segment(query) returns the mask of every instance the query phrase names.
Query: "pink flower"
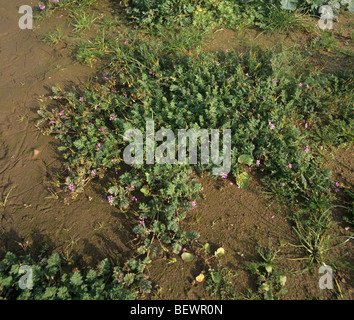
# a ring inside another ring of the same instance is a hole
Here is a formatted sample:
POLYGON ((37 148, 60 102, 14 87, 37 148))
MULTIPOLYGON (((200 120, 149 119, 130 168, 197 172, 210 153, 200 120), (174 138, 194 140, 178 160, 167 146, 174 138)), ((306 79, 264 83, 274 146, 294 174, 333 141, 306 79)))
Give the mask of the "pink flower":
POLYGON ((269 121, 270 130, 274 130, 275 127, 274 124, 273 124, 270 122, 269 121))
POLYGON ((288 166, 291 170, 292 167, 292 164, 290 162, 288 166))
POLYGON ((39 5, 40 10, 44 10, 45 9, 45 5, 39 5))
POLYGON ((107 198, 109 203, 112 204, 114 202, 114 198, 112 196, 108 196, 107 198))
POLYGON ((59 112, 59 116, 63 116, 64 114, 64 110, 63 110, 59 112))
POLYGON ((195 209, 197 206, 197 205, 195 201, 190 202, 190 203, 195 209))
POLYGON ((97 146, 96 150, 99 151, 101 147, 101 144, 99 143, 97 143, 97 146))
POLYGON ((249 74, 248 73, 244 74, 248 77, 249 77, 249 74))
POLYGON ((340 183, 338 182, 336 182, 336 186, 339 187, 340 187, 340 183))
POLYGON ((113 121, 111 120, 116 120, 116 116, 113 114, 110 115, 110 120, 113 121))
POLYGON ((131 200, 132 201, 137 201, 137 199, 134 195, 131 200))
POLYGON ((300 87, 302 87, 302 83, 301 82, 297 85, 300 87))
POLYGON ((222 178, 226 179, 228 176, 228 174, 224 173, 220 175, 222 178))
POLYGON ((310 89, 310 86, 308 84, 306 85, 307 89, 310 89))
POLYGON ((96 172, 95 174, 94 170, 92 170, 91 173, 93 176, 96 176, 96 172))
POLYGON ((84 99, 85 98, 81 97, 80 96, 79 101, 83 101, 84 99))
POLYGON ((305 123, 305 127, 307 130, 308 126, 308 123, 305 123))
POLYGON ((257 160, 256 163, 257 166, 261 165, 260 164, 260 160, 257 160))
POLYGON ((307 145, 305 149, 306 154, 308 151, 309 153, 309 146, 307 145))
POLYGON ((285 183, 281 183, 281 186, 285 186, 285 183))
POLYGON ((68 186, 69 190, 73 192, 75 189, 74 185, 72 184, 71 184, 68 186))

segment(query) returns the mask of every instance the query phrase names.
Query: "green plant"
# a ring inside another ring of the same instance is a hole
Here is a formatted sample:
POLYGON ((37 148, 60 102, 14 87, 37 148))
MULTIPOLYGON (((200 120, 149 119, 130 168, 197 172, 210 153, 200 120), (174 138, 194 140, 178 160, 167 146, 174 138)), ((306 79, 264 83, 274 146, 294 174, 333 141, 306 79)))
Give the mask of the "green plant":
POLYGON ((252 275, 256 275, 256 282, 258 286, 258 290, 257 294, 252 297, 255 298, 260 295, 263 299, 268 300, 277 300, 283 295, 287 293, 285 286, 287 280, 286 276, 281 274, 277 269, 278 259, 277 255, 279 251, 275 251, 271 242, 266 250, 259 246, 256 249, 262 261, 252 262, 246 269, 250 271, 252 275))
POLYGON ((87 29, 91 27, 92 25, 98 18, 94 13, 90 14, 87 14, 85 10, 81 9, 73 11, 73 17, 72 24, 74 28, 74 31, 79 31, 87 29))
POLYGON ((45 34, 41 36, 41 41, 42 41, 51 45, 55 45, 54 46, 61 42, 65 40, 65 35, 63 31, 60 27, 57 27, 55 32, 50 32, 45 34))
POLYGON ((129 272, 125 273, 121 268, 111 266, 107 259, 103 260, 96 269, 90 269, 84 275, 77 269, 68 273, 63 271, 61 259, 59 255, 55 253, 48 258, 43 258, 40 262, 35 262, 28 256, 23 258, 19 258, 11 252, 7 252, 5 257, 0 263, 0 297, 4 299, 13 300, 13 299, 22 300, 134 300, 140 291, 150 289, 149 284, 143 277, 136 277, 129 272), (32 289, 21 289, 19 286, 21 275, 19 271, 21 266, 27 266, 31 268, 32 282, 32 289))
POLYGON ((304 31, 310 30, 309 20, 305 15, 298 12, 294 12, 284 9, 280 8, 277 4, 270 3, 269 5, 262 7, 257 11, 255 15, 257 19, 255 25, 261 28, 264 32, 275 33, 273 32, 282 33, 288 33, 295 30, 304 31))
POLYGON ((292 244, 293 246, 303 248, 307 253, 307 259, 309 267, 313 269, 315 264, 333 264, 334 262, 329 258, 328 254, 330 250, 345 243, 353 237, 348 237, 348 239, 339 243, 332 244, 338 237, 331 235, 328 231, 333 223, 330 213, 330 207, 323 212, 321 211, 315 211, 311 213, 306 213, 299 211, 294 214, 292 218, 295 224, 293 228, 298 236, 300 243, 299 245, 292 244))
POLYGON ((206 289, 209 293, 211 298, 218 298, 222 300, 238 300, 239 298, 238 294, 235 292, 234 281, 238 274, 228 268, 223 266, 221 261, 219 260, 215 269, 213 268, 209 269, 205 272, 206 274, 206 289))
POLYGON ((1 202, 0 200, 0 205, 4 208, 6 207, 8 200, 8 198, 10 194, 14 188, 13 186, 6 194, 3 200, 1 202))

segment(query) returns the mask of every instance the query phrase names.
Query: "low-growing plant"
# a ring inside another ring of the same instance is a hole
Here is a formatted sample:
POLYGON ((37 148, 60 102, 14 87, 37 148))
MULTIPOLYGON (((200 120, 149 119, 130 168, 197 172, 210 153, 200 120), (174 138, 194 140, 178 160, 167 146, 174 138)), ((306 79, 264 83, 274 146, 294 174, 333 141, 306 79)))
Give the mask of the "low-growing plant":
POLYGON ((34 262, 28 255, 21 259, 11 252, 7 252, 5 257, 0 263, 0 297, 4 299, 31 300, 134 300, 138 296, 139 292, 150 292, 151 288, 151 283, 140 274, 136 275, 128 270, 125 273, 121 268, 112 266, 107 259, 103 260, 96 269, 90 269, 84 274, 77 269, 69 273, 63 271, 63 267, 61 259, 59 255, 55 253, 48 258, 44 258, 38 262, 34 262), (31 277, 32 283, 27 283, 27 288, 20 288, 20 280, 23 275, 20 271, 21 266, 26 266, 31 269, 31 277))
POLYGON ((278 271, 278 259, 277 255, 279 251, 275 251, 271 242, 270 242, 267 250, 259 246, 255 248, 261 259, 260 261, 251 262, 249 266, 246 269, 250 271, 252 275, 256 276, 256 282, 258 286, 258 291, 256 295, 253 295, 253 298, 259 297, 260 299, 271 300, 278 300, 282 296, 287 293, 285 286, 287 278, 278 271))

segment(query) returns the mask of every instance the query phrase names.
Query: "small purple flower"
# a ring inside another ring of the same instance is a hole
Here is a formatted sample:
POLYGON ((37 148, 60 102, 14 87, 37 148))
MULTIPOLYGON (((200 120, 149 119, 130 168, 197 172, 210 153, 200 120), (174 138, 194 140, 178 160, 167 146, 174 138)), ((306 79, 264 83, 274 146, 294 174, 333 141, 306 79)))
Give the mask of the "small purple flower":
POLYGON ((48 123, 51 124, 55 124, 55 122, 56 121, 52 120, 48 123))
POLYGON ((137 199, 134 195, 131 200, 132 201, 137 201, 137 199))
POLYGON ((297 85, 300 87, 302 87, 303 84, 301 82, 297 85))
POLYGON ((40 10, 44 10, 45 9, 45 5, 39 5, 40 10))
POLYGON ((144 220, 140 220, 139 223, 140 225, 145 226, 145 224, 144 220))
POLYGON ((75 189, 74 185, 72 184, 71 184, 68 186, 69 190, 73 192, 75 189))
POLYGON ((59 116, 63 116, 64 114, 64 110, 63 110, 59 112, 59 116))
POLYGON ((83 101, 84 99, 85 98, 81 97, 80 96, 79 101, 83 101))
POLYGON ((94 170, 92 170, 91 173, 93 176, 96 176, 96 174, 94 170))
POLYGON ((114 198, 112 196, 108 196, 107 198, 109 203, 112 204, 114 202, 114 198))
POLYGON ((308 123, 305 123, 305 129, 309 128, 308 127, 308 123))
POLYGON ((244 74, 248 77, 249 77, 249 74, 248 73, 244 74))
POLYGON ((228 174, 224 173, 223 172, 220 176, 225 179, 228 177, 228 174))
POLYGON ((101 144, 99 143, 97 143, 97 146, 96 150, 99 151, 101 147, 101 144))
POLYGON ((309 152, 309 146, 307 145, 304 151, 307 153, 309 152))
POLYGON ((292 167, 292 164, 290 162, 288 166, 291 170, 292 167))
POLYGON ((129 43, 129 41, 127 40, 125 41, 124 42, 125 45, 129 43))
POLYGON ((285 186, 285 183, 281 183, 281 186, 285 186))
POLYGON ((184 248, 182 251, 183 253, 187 251, 188 250, 184 248))
POLYGON ((273 124, 270 122, 269 121, 270 130, 274 130, 275 127, 274 124, 273 124))
POLYGON ((116 117, 113 113, 112 115, 111 113, 110 118, 109 120, 114 121, 112 120, 116 120, 116 117))
POLYGON ((257 160, 256 163, 257 166, 261 165, 260 164, 260 160, 257 160))
POLYGON ((336 186, 339 187, 340 187, 340 183, 338 182, 336 182, 336 186))
POLYGON ((152 74, 154 72, 151 70, 150 69, 149 74, 152 74))
POLYGON ((230 81, 231 83, 231 77, 230 77, 227 79, 229 83, 230 81))
POLYGON ((190 203, 195 209, 197 206, 197 205, 195 201, 190 202, 190 203))

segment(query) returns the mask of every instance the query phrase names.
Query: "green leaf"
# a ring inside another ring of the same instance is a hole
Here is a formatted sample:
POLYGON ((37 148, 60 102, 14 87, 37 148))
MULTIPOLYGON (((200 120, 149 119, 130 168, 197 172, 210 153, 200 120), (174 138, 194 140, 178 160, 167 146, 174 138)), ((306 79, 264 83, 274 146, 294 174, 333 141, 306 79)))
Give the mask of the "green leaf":
POLYGON ((175 243, 172 244, 173 252, 173 253, 178 254, 180 253, 178 252, 180 252, 182 248, 181 244, 175 242, 175 243))
POLYGON ((216 256, 214 257, 219 257, 223 255, 224 255, 225 252, 223 248, 221 247, 217 249, 214 254, 216 256))
POLYGON ((75 286, 79 286, 83 283, 82 276, 77 272, 76 272, 71 276, 70 281, 70 283, 74 285, 75 286))
POLYGON ((182 260, 183 260, 187 262, 193 261, 194 259, 194 255, 190 253, 184 252, 184 254, 183 252, 181 256, 182 260))
POLYGON ((129 273, 124 276, 124 281, 127 285, 131 285, 134 282, 135 276, 133 273, 129 273))
POLYGON ((83 149, 85 146, 84 142, 80 139, 80 140, 73 141, 75 142, 73 143, 75 147, 79 150, 83 149))
POLYGON ((279 281, 282 286, 284 286, 286 282, 287 279, 286 276, 282 275, 279 277, 279 281))
POLYGON ((117 186, 113 186, 109 188, 108 192, 111 194, 116 195, 114 196, 118 195, 119 191, 119 188, 117 186))
POLYGON ((200 236, 198 232, 191 230, 189 231, 188 231, 186 235, 187 235, 187 238, 191 241, 198 239, 200 236))
POLYGON ((219 273, 217 272, 211 272, 211 276, 214 283, 219 283, 221 281, 221 277, 219 273))
POLYGON ((140 191, 146 196, 150 195, 149 194, 149 190, 148 190, 145 188, 141 188, 140 191))
POLYGON ((239 187, 243 189, 246 189, 248 186, 249 180, 249 176, 247 172, 242 172, 242 173, 237 175, 236 178, 236 182, 239 187))
POLYGON ((240 164, 248 164, 246 165, 251 166, 253 162, 253 160, 254 160, 252 155, 246 154, 242 154, 244 155, 239 156, 238 161, 240 164))
POLYGON ((265 268, 268 273, 271 273, 273 269, 271 265, 266 265, 265 268))
POLYGON ((207 243, 203 246, 204 250, 206 250, 208 252, 210 249, 210 245, 211 244, 207 243))
POLYGON ((151 281, 147 280, 142 280, 140 283, 140 287, 142 291, 146 293, 150 293, 152 288, 151 281))

